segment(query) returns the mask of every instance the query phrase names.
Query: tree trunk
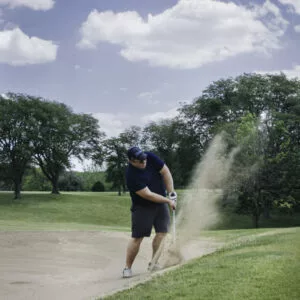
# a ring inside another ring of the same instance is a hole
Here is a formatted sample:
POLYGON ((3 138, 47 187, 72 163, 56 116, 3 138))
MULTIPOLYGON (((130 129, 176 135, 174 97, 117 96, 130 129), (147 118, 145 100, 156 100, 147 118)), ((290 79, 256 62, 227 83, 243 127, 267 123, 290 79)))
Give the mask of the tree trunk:
POLYGON ((15 187, 14 185, 14 199, 20 199, 21 197, 21 180, 15 180, 14 183, 15 187))
POLYGON ((270 219, 271 218, 270 213, 270 209, 268 205, 265 205, 264 207, 263 214, 265 219, 270 219))
POLYGON ((253 215, 253 227, 255 228, 259 228, 259 217, 257 215, 253 215))
POLYGON ((271 218, 270 213, 270 202, 268 192, 267 194, 264 190, 260 190, 259 193, 261 198, 261 202, 263 205, 263 216, 265 219, 269 219, 271 218))
POLYGON ((123 182, 122 189, 123 194, 127 193, 126 192, 126 186, 123 182))
POLYGON ((58 178, 54 178, 51 180, 52 188, 52 194, 60 194, 58 186, 58 178))
POLYGON ((253 200, 254 205, 253 212, 253 224, 255 228, 258 228, 259 226, 260 210, 258 201, 258 197, 255 197, 254 195, 253 200))

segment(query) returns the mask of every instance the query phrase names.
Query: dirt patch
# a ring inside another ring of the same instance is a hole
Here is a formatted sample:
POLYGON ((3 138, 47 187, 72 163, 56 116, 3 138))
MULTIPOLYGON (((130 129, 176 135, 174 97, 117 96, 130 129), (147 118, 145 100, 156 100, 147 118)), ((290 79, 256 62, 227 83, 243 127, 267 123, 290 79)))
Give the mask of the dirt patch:
MULTIPOLYGON (((140 282, 150 278, 155 274, 147 272, 147 267, 151 253, 151 238, 144 240, 133 267, 134 276, 129 279, 123 279, 121 275, 124 264, 126 248, 131 233, 113 232, 98 232, 94 231, 84 232, 71 231, 47 232, 0 232, 0 299, 22 300, 27 299, 33 300, 38 299, 48 300, 59 299, 95 299, 109 293, 128 288, 140 282)), ((194 240, 185 246, 185 261, 214 251, 220 244, 207 240, 194 240)))

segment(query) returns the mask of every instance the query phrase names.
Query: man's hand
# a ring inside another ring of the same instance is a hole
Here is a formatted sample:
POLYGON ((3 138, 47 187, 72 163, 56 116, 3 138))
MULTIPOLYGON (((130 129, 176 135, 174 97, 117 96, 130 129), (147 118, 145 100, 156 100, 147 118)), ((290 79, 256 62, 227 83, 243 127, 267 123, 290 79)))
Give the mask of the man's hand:
POLYGON ((170 192, 168 196, 169 196, 169 198, 172 203, 173 204, 169 204, 172 209, 175 210, 176 208, 177 194, 174 190, 173 192, 170 192))
POLYGON ((176 201, 169 200, 169 202, 168 203, 171 209, 174 210, 176 209, 176 201))
POLYGON ((169 199, 175 202, 177 201, 177 194, 174 190, 173 192, 170 192, 169 195, 169 199))

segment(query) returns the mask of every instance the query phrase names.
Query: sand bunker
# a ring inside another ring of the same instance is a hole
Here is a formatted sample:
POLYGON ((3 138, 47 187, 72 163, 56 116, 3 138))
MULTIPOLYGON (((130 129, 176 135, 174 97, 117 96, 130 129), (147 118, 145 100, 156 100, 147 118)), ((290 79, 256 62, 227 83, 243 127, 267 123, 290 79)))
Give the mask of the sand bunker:
MULTIPOLYGON (((75 231, 41 232, 20 232, 0 232, 0 299, 22 300, 27 299, 33 300, 38 299, 48 300, 59 299, 68 299, 77 300, 94 299, 113 292, 131 287, 137 283, 148 279, 156 274, 147 272, 147 267, 151 254, 151 238, 145 238, 133 267, 134 276, 129 279, 123 279, 121 275, 124 264, 126 248, 131 234, 119 232, 79 232, 75 231)), ((185 247, 185 256, 186 260, 212 252, 220 245, 209 240, 195 240, 185 247)))

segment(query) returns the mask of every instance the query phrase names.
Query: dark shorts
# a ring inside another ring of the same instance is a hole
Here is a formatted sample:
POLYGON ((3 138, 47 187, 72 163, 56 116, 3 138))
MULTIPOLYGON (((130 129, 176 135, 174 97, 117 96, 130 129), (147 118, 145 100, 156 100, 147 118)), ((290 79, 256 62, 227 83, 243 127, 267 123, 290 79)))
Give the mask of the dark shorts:
POLYGON ((148 237, 151 235, 152 227, 154 227, 156 233, 167 233, 169 228, 170 220, 170 215, 169 208, 168 204, 165 203, 163 204, 147 206, 133 206, 131 210, 132 224, 132 238, 148 237))

